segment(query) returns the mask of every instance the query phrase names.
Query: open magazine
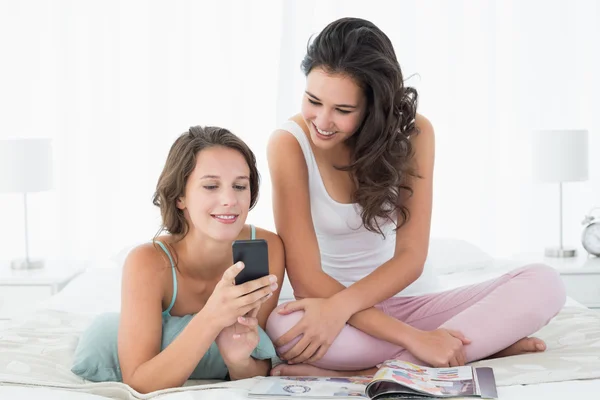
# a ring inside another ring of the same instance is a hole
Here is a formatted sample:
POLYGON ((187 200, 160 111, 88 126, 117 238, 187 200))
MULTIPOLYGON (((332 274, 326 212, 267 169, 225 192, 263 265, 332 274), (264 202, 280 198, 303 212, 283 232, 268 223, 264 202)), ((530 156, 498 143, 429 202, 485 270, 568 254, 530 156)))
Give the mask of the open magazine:
POLYGON ((373 399, 410 398, 443 398, 472 397, 486 399, 497 399, 497 393, 493 369, 486 367, 471 367, 429 368, 416 365, 405 361, 390 360, 385 362, 373 377, 268 377, 261 380, 249 391, 249 397, 260 397, 283 396, 308 398, 312 397, 327 398, 361 397, 373 399))

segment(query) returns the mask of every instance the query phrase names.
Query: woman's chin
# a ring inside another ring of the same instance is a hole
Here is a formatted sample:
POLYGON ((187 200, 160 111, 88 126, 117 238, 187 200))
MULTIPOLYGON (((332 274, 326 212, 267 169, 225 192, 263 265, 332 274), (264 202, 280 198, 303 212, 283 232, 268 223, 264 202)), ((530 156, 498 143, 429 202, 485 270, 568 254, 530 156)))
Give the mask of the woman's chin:
POLYGON ((338 136, 338 134, 335 134, 331 137, 322 137, 318 135, 311 131, 311 140, 315 147, 326 150, 326 149, 330 149, 334 147, 343 141, 338 136))
POLYGON ((240 233, 244 226, 243 222, 239 221, 233 224, 223 224, 217 221, 213 221, 207 228, 203 230, 205 235, 206 235, 216 242, 226 242, 230 244, 234 241, 238 239, 240 233))
POLYGON ((224 242, 231 243, 236 240, 238 239, 241 229, 234 229, 230 228, 225 230, 225 229, 213 232, 212 233, 211 237, 215 240, 220 242, 224 242))

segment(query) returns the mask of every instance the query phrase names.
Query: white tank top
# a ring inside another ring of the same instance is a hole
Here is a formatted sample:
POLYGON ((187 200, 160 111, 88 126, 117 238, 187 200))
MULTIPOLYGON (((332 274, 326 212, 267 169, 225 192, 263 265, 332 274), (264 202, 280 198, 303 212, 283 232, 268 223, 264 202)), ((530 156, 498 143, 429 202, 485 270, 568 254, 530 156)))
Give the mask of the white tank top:
MULTIPOLYGON (((326 190, 323 182, 308 138, 300 126, 295 122, 290 120, 285 122, 280 128, 291 133, 299 143, 304 155, 308 171, 309 190, 312 219, 321 255, 321 264, 323 271, 346 287, 358 281, 392 258, 394 254, 396 241, 395 225, 389 221, 381 223, 385 238, 380 234, 368 231, 363 225, 358 204, 348 204, 340 203, 332 199, 326 190)), ((423 273, 416 281, 394 296, 413 296, 431 293, 440 289, 435 276, 430 265, 426 261, 423 273)))

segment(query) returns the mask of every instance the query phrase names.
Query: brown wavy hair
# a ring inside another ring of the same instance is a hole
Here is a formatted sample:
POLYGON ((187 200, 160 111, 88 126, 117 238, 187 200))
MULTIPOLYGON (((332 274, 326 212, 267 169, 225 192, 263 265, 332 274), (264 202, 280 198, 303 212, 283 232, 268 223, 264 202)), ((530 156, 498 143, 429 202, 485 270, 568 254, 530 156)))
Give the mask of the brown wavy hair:
POLYGON ((162 226, 156 236, 165 230, 173 235, 180 235, 181 239, 188 233, 189 227, 182 210, 177 207, 177 200, 184 195, 187 181, 195 167, 197 154, 204 149, 220 146, 236 150, 242 154, 248 164, 250 172, 250 191, 251 195, 250 210, 254 207, 258 199, 260 178, 256 163, 255 155, 243 140, 226 129, 212 126, 194 126, 180 136, 171 147, 165 165, 157 183, 156 190, 153 196, 153 204, 161 209, 162 226))
POLYGON ((409 210, 401 202, 402 190, 410 196, 413 192, 410 186, 410 177, 418 177, 412 163, 413 151, 409 135, 417 133, 415 122, 418 95, 414 88, 405 87, 402 72, 390 39, 376 26, 367 20, 356 18, 341 18, 329 24, 308 44, 307 51, 301 65, 303 73, 307 75, 315 68, 319 67, 329 74, 340 74, 351 77, 362 89, 367 101, 366 114, 358 129, 346 142, 352 150, 349 166, 335 166, 338 170, 351 171, 356 188, 352 196, 353 201, 362 207, 361 216, 363 224, 367 230, 383 234, 381 223, 392 221, 398 230, 409 218, 409 210))

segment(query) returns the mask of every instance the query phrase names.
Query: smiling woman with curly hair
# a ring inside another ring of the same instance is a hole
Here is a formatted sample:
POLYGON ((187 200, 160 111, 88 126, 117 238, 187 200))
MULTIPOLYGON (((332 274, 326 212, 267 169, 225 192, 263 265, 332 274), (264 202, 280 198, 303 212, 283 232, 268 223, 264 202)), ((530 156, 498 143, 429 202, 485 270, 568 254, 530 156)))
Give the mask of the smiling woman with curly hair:
POLYGON ((269 143, 268 156, 273 188, 274 215, 277 231, 284 243, 287 269, 297 301, 279 307, 268 317, 267 330, 287 364, 278 365, 271 373, 275 375, 347 375, 370 374, 375 366, 388 359, 401 359, 432 366, 457 366, 482 358, 545 350, 545 342, 528 336, 546 324, 565 303, 565 289, 556 271, 544 265, 525 266, 494 280, 440 293, 427 260, 431 219, 434 161, 434 132, 431 123, 417 112, 417 91, 404 85, 403 76, 390 39, 373 23, 359 18, 343 18, 331 23, 311 41, 301 67, 307 78, 301 112, 284 123, 272 136, 269 143))

